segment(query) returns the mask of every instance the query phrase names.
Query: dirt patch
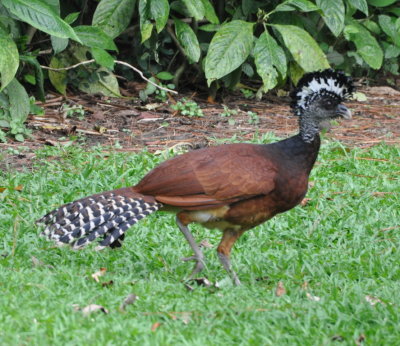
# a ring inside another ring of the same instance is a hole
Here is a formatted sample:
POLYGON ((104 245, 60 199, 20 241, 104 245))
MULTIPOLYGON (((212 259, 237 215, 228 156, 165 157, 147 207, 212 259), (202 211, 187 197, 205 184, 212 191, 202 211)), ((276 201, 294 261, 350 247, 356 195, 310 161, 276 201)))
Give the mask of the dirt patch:
MULTIPOLYGON (((196 101, 203 111, 204 117, 189 117, 180 115, 169 106, 177 100, 171 98, 166 102, 156 102, 143 104, 137 99, 113 99, 100 96, 80 95, 65 97, 49 94, 45 103, 39 105, 45 109, 45 116, 30 115, 26 125, 32 130, 32 138, 23 143, 11 142, 0 145, 0 169, 17 169, 30 168, 35 157, 34 151, 44 145, 62 145, 76 140, 89 147, 95 145, 112 145, 117 150, 139 152, 145 147, 152 152, 179 145, 186 145, 194 149, 214 144, 219 139, 235 137, 241 141, 247 141, 253 137, 256 132, 260 135, 271 132, 280 137, 284 138, 298 132, 297 117, 292 115, 289 106, 289 98, 269 95, 261 101, 245 99, 240 93, 233 93, 226 96, 221 104, 211 104, 206 102, 206 97, 199 95, 181 95, 196 101), (81 121, 75 116, 68 118, 62 108, 63 104, 80 106, 86 113, 81 121), (231 110, 224 112, 224 106, 231 110)), ((389 144, 400 144, 400 92, 387 87, 372 87, 359 90, 367 96, 367 101, 353 102, 346 103, 353 113, 353 119, 335 124, 327 136, 340 141, 349 146, 369 147, 384 141, 389 144)))

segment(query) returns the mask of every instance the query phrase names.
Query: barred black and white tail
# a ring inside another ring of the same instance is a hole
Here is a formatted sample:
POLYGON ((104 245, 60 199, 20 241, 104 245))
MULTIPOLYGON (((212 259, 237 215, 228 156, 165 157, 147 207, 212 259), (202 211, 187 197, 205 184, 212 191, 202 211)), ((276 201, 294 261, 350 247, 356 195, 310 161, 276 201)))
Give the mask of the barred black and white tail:
POLYGON ((101 249, 108 246, 113 247, 117 247, 121 246, 126 230, 143 218, 161 208, 163 205, 157 202, 148 202, 136 194, 128 197, 124 194, 119 194, 118 192, 126 189, 121 189, 87 197, 67 204, 47 214, 36 222, 43 223, 47 226, 41 235, 45 236, 55 241, 59 244, 68 244, 77 249, 83 247, 98 238, 102 238, 97 249, 101 249))

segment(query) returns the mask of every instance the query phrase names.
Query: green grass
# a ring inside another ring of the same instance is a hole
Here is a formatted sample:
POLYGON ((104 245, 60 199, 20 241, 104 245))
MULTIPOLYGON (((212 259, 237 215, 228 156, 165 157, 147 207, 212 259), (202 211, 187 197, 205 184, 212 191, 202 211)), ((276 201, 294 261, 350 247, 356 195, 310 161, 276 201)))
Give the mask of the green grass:
POLYGON ((172 215, 160 213, 151 216, 129 231, 123 249, 97 252, 90 249, 79 251, 54 247, 50 242, 38 237, 40 231, 33 221, 58 205, 93 193, 136 183, 144 173, 164 159, 165 155, 105 153, 99 147, 87 152, 80 148, 48 148, 37 152, 37 164, 31 172, 0 172, 0 186, 7 189, 0 194, 0 345, 213 345, 327 345, 331 344, 354 345, 363 334, 368 345, 397 345, 400 339, 400 266, 400 251, 399 148, 382 144, 366 150, 354 148, 349 150, 338 143, 325 142, 311 178, 314 185, 306 196, 311 199, 306 206, 293 209, 246 233, 237 243, 233 252, 233 264, 242 281, 242 287, 233 287, 218 262, 215 249, 221 234, 194 226, 194 234, 198 240, 207 239, 215 247, 204 249, 208 265, 205 274, 212 282, 221 281, 221 289, 198 287, 189 292, 180 281, 191 271, 192 264, 180 261, 181 257, 191 255, 191 251, 176 226, 172 215), (98 303, 109 310, 109 314, 94 313, 87 317, 73 308, 73 303, 82 307, 98 303), (129 293, 137 294, 140 299, 120 313, 119 306, 129 293), (108 268, 98 283, 90 276, 102 267, 108 268), (283 282, 287 293, 279 297, 274 294, 279 281, 283 282), (368 295, 378 298, 382 302, 372 305, 364 298, 368 295), (38 265, 32 262, 32 257, 44 262, 38 265), (308 298, 307 293, 321 300, 315 301, 308 298), (154 323, 161 323, 153 332, 154 323), (113 284, 101 286, 112 279, 113 284))

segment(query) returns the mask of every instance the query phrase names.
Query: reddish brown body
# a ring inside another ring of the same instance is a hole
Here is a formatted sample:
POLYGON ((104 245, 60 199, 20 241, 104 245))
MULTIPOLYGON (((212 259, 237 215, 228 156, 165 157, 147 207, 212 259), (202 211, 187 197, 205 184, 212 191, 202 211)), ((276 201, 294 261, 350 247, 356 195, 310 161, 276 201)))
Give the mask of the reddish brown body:
POLYGON ((284 141, 267 145, 241 144, 224 145, 190 152, 167 161, 148 173, 137 185, 132 188, 134 192, 153 198, 164 205, 164 209, 177 212, 177 217, 185 226, 192 222, 200 223, 209 228, 217 228, 225 233, 217 250, 228 256, 235 241, 244 232, 264 222, 277 214, 290 209, 300 203, 307 190, 309 173, 316 159, 319 147, 319 138, 311 144, 305 144, 296 136, 284 141))

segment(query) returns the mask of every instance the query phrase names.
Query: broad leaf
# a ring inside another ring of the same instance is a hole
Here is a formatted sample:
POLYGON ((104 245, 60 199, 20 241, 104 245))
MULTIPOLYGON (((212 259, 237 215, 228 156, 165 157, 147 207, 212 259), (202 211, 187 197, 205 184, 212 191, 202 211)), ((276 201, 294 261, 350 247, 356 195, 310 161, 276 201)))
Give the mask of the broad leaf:
POLYGON ((2 3, 10 12, 21 20, 26 22, 34 27, 51 35, 64 38, 70 38, 79 42, 80 40, 70 25, 63 21, 50 5, 40 0, 3 0, 2 3))
POLYGON ((143 43, 145 41, 150 38, 152 32, 153 26, 153 25, 150 20, 151 20, 150 3, 151 0, 139 0, 138 11, 139 9, 140 23, 140 29, 142 38, 141 42, 143 43))
POLYGON ((83 25, 75 27, 75 31, 80 39, 83 45, 92 48, 94 47, 109 50, 118 50, 113 40, 98 27, 90 26, 85 26, 83 25))
POLYGON ((205 65, 205 74, 209 84, 214 80, 223 77, 237 68, 246 60, 253 46, 253 25, 255 24, 239 20, 235 20, 221 26, 221 27, 214 36, 210 44, 207 55, 205 65))
POLYGON ((126 29, 129 24, 131 20, 135 5, 136 0, 102 0, 97 6, 93 16, 92 24, 99 27, 109 36, 113 38, 117 37, 122 31, 126 29))
POLYGON ((185 5, 190 15, 191 16, 195 18, 196 20, 200 20, 204 18, 205 13, 205 9, 202 1, 194 0, 182 0, 182 1, 185 5))
POLYGON ((396 45, 400 47, 400 30, 399 19, 385 15, 382 15, 378 16, 379 20, 379 24, 383 31, 392 39, 395 44, 396 45))
POLYGON ((282 37, 286 46, 295 60, 305 72, 309 72, 329 68, 328 60, 314 39, 304 30, 296 26, 288 25, 276 25, 278 24, 272 26, 278 30, 282 37))
POLYGON ((306 0, 288 0, 276 6, 276 7, 273 12, 282 12, 289 11, 300 10, 303 12, 305 12, 318 11, 319 9, 315 4, 310 1, 306 0))
POLYGON ((7 32, 0 27, 0 91, 4 89, 13 79, 18 68, 19 64, 19 55, 18 50, 14 42, 10 37, 7 32))
POLYGON ((57 54, 61 52, 66 49, 67 45, 68 47, 69 39, 67 38, 62 38, 51 35, 51 42, 54 53, 57 54))
POLYGON ((371 67, 375 69, 379 69, 382 65, 383 59, 383 53, 381 48, 376 40, 370 33, 366 28, 356 22, 352 22, 352 24, 346 26, 344 32, 346 38, 354 43, 356 47, 358 53, 367 64, 371 67))
POLYGON ((14 78, 8 85, 5 89, 9 99, 10 106, 9 110, 12 121, 22 124, 26 119, 29 113, 30 108, 30 104, 29 97, 23 86, 14 78))
POLYGON ((151 0, 150 5, 150 12, 153 19, 155 20, 157 33, 161 32, 165 26, 168 20, 170 8, 169 5, 168 0, 151 0))
POLYGON ((115 60, 106 50, 99 48, 93 47, 95 48, 91 48, 91 52, 93 57, 96 61, 98 64, 111 70, 113 70, 115 62, 115 60))
MULTIPOLYGON (((49 70, 49 78, 51 83, 55 88, 58 92, 64 95, 66 94, 67 78, 67 72, 66 70, 56 71, 49 70)), ((53 56, 50 62, 50 67, 53 68, 62 68, 67 66, 70 65, 69 61, 65 61, 61 54, 60 58, 57 56, 53 56)))
POLYGON ((201 0, 202 3, 204 7, 205 12, 204 15, 205 17, 210 23, 215 24, 219 24, 220 22, 216 14, 213 6, 210 2, 209 0, 201 0))
POLYGON ((369 4, 370 4, 377 7, 385 7, 391 5, 397 1, 398 0, 367 0, 369 4))
POLYGON ((90 94, 95 94, 100 93, 106 96, 116 97, 120 97, 119 87, 117 79, 115 75, 105 68, 102 67, 96 71, 98 76, 99 76, 99 80, 95 82, 90 82, 84 80, 80 82, 79 87, 80 90, 90 94))
POLYGON ((345 12, 345 8, 342 0, 334 0, 336 1, 328 0, 317 0, 316 2, 317 4, 323 12, 322 16, 325 22, 333 34, 337 36, 341 33, 344 27, 345 12))
POLYGON ((260 36, 256 42, 254 49, 254 56, 258 74, 262 77, 263 83, 263 88, 264 92, 269 90, 276 86, 278 82, 278 71, 281 75, 282 78, 286 76, 287 63, 285 54, 283 50, 269 33, 266 31, 260 35, 260 36))
POLYGON ((367 17, 368 15, 368 5, 366 0, 347 0, 347 3, 353 7, 359 10, 365 14, 367 17))
POLYGON ((176 19, 174 20, 176 36, 178 40, 190 62, 198 62, 200 55, 200 50, 199 43, 195 34, 190 26, 186 23, 180 20, 176 19))

